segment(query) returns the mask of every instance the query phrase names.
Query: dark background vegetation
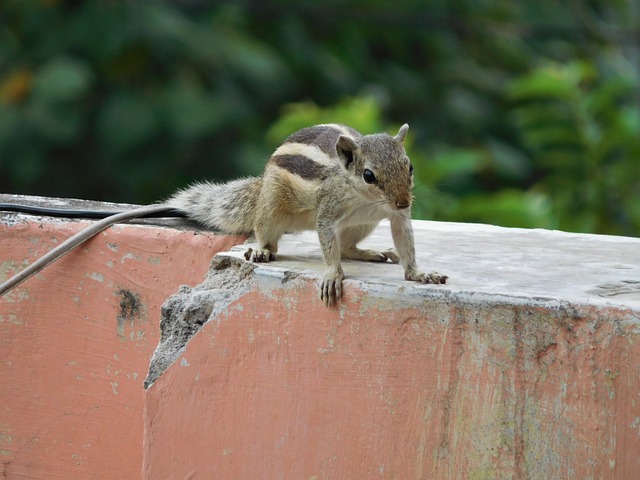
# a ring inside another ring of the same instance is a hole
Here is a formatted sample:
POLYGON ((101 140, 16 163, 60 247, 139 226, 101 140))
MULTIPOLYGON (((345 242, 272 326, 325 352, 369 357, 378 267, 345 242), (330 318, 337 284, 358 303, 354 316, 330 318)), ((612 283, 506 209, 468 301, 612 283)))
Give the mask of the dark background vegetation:
POLYGON ((638 0, 500 0, 234 1, 104 1, 4 0, 0 9, 0 192, 148 203, 161 199, 196 179, 229 179, 259 173, 272 150, 294 129, 322 122, 344 122, 367 134, 384 130, 394 134, 403 122, 411 124, 408 148, 417 174, 415 217, 640 236, 640 112, 639 108, 640 8, 638 0))

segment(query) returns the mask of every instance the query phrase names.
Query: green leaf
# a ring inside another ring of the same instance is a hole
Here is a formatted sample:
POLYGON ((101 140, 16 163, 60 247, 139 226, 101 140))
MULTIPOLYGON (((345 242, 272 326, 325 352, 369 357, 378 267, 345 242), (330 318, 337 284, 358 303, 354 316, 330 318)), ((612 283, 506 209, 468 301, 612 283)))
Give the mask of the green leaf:
POLYGON ((571 146, 580 146, 581 142, 579 134, 574 125, 569 124, 565 125, 555 124, 550 124, 530 129, 525 132, 525 138, 528 145, 532 148, 540 150, 551 148, 571 146))
POLYGON ((26 112, 26 116, 40 136, 55 144, 62 145, 68 145, 76 141, 83 127, 83 116, 76 107, 58 104, 34 103, 27 107, 26 112))
POLYGON ((164 118, 173 134, 185 140, 191 140, 209 134, 223 124, 222 106, 212 94, 207 92, 191 81, 182 81, 171 86, 164 91, 163 112, 164 118))
POLYGON ((508 87, 508 91, 511 97, 516 100, 528 100, 538 98, 547 98, 570 99, 577 95, 582 83, 595 80, 598 72, 592 63, 583 61, 574 61, 566 64, 550 63, 533 70, 527 74, 512 81, 508 87))
POLYGON ((508 90, 511 97, 516 100, 525 100, 533 98, 543 98, 548 97, 565 98, 569 98, 575 91, 576 86, 566 74, 564 70, 558 66, 554 66, 538 70, 534 70, 530 74, 515 80, 511 83, 508 90))
POLYGON ((303 102, 290 104, 285 106, 282 117, 268 130, 267 139, 274 145, 281 143, 285 138, 295 131, 302 128, 323 123, 341 123, 349 125, 364 134, 375 133, 385 130, 382 124, 380 106, 375 98, 367 96, 346 99, 331 108, 321 108, 311 102, 303 102))
POLYGON ((524 129, 534 128, 540 126, 546 126, 550 124, 565 123, 571 120, 574 112, 571 106, 565 102, 555 101, 536 101, 518 107, 513 110, 513 117, 519 128, 524 129))
POLYGON ((555 220, 551 212, 550 202, 546 195, 536 192, 525 192, 511 189, 507 189, 492 194, 472 195, 461 198, 457 206, 457 211, 453 214, 457 220, 473 222, 489 223, 509 227, 540 228, 554 228, 555 220))
POLYGON ((100 139, 111 152, 119 155, 142 145, 149 140, 157 133, 158 125, 154 110, 149 102, 140 96, 135 96, 127 93, 117 92, 107 99, 99 115, 97 129, 100 139))
POLYGON ((512 146, 491 137, 487 143, 488 149, 495 166, 497 173, 503 176, 514 179, 524 179, 529 175, 532 169, 530 159, 520 151, 512 146))
POLYGON ((37 71, 34 82, 32 96, 35 103, 50 103, 76 101, 85 95, 90 90, 93 80, 93 76, 89 67, 82 61, 68 57, 57 57, 50 61, 37 71))
POLYGON ((457 177, 479 172, 486 163, 486 158, 485 153, 479 150, 453 148, 449 148, 440 151, 433 156, 429 162, 421 167, 420 176, 429 178, 431 182, 437 183, 443 181, 449 177, 457 177))

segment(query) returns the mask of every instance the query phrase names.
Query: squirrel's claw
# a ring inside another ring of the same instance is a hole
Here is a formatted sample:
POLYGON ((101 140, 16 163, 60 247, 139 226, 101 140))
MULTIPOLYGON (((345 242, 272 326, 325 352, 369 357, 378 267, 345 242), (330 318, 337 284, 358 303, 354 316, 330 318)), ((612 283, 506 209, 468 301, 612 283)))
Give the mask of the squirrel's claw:
POLYGON ((361 249, 353 247, 347 250, 342 253, 342 258, 355 260, 375 262, 383 262, 390 261, 393 263, 399 263, 400 260, 398 254, 392 249, 381 252, 365 249, 361 249))
POLYGON ((421 283, 432 284, 446 284, 448 277, 447 275, 443 275, 436 272, 427 273, 413 272, 405 274, 405 280, 416 281, 421 283))
POLYGON ((245 260, 257 263, 267 263, 276 259, 276 255, 267 249, 255 249, 249 248, 245 251, 244 256, 245 260))
POLYGON ((399 255, 397 253, 394 249, 390 249, 383 252, 382 253, 389 261, 395 264, 399 263, 400 261, 399 255))
POLYGON ((320 289, 320 296, 327 307, 333 306, 342 296, 342 282, 344 278, 344 273, 340 271, 336 272, 331 271, 325 274, 320 289))

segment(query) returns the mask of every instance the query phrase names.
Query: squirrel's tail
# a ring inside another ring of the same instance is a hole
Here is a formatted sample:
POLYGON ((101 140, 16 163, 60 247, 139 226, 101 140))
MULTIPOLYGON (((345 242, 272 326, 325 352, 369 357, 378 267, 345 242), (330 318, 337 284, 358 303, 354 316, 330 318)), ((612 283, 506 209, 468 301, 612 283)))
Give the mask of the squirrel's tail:
POLYGON ((176 193, 165 203, 170 206, 184 211, 190 219, 222 233, 231 234, 249 234, 253 231, 255 214, 262 181, 261 177, 251 177, 218 184, 214 183, 197 183, 176 193))

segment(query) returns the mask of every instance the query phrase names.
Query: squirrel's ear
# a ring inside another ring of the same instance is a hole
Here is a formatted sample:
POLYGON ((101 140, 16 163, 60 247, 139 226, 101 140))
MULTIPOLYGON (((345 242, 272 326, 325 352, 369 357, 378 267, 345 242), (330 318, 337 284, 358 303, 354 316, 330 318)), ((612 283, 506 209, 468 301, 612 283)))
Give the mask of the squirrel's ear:
POLYGON ((336 147, 337 152, 338 156, 342 162, 343 166, 348 170, 354 159, 355 152, 358 148, 357 145, 353 139, 342 134, 338 139, 336 147))
POLYGON ((409 125, 405 123, 400 129, 397 135, 394 137, 397 142, 401 144, 403 143, 409 128, 409 125))

